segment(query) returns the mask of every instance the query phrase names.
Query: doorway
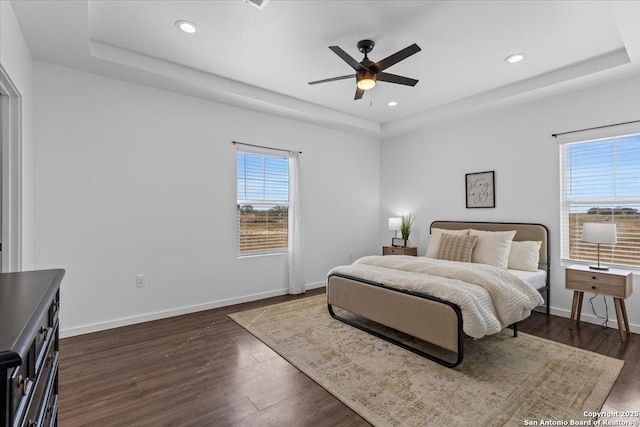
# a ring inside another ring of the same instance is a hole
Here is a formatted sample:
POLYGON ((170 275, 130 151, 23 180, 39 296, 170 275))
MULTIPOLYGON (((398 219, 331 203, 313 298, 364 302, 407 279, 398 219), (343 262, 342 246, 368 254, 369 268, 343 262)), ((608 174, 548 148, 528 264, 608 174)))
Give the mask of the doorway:
POLYGON ((0 243, 1 247, 0 256, 0 272, 20 271, 22 267, 22 245, 21 241, 22 231, 22 199, 21 195, 22 159, 22 96, 9 77, 1 63, 0 65, 0 243))

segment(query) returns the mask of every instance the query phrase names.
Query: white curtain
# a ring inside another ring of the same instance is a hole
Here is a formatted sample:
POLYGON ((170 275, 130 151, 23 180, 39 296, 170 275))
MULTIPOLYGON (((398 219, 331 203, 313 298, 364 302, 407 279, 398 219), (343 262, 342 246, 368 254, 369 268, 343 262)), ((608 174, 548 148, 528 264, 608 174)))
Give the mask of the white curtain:
POLYGON ((289 199, 288 222, 288 259, 289 281, 289 294, 300 294, 305 292, 302 256, 302 243, 300 206, 299 173, 300 154, 296 151, 292 151, 289 155, 289 199))

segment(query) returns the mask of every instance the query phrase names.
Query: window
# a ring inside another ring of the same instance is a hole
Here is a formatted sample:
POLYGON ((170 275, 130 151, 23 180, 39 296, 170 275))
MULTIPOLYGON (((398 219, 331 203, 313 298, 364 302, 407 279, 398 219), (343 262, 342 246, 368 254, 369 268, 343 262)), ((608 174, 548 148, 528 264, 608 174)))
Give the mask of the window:
POLYGON ((288 158, 273 155, 259 154, 251 152, 237 151, 237 209, 238 231, 238 255, 245 255, 286 251, 288 246, 289 173, 288 164, 288 158))
POLYGON ((582 227, 585 222, 608 222, 615 223, 617 228, 617 245, 601 245, 601 259, 604 263, 640 267, 640 133, 584 141, 567 143, 560 146, 561 165, 562 255, 562 260, 597 261, 597 245, 582 242, 582 227))

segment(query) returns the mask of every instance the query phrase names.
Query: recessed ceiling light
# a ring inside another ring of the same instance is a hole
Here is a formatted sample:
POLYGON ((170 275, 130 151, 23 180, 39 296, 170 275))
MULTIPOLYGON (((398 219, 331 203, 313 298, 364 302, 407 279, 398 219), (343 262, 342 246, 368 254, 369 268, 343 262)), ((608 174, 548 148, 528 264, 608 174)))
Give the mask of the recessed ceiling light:
POLYGON ((508 55, 510 56, 506 57, 504 61, 508 63, 516 63, 522 61, 524 58, 524 54, 522 53, 515 53, 517 54, 508 55))
POLYGON ((387 105, 391 107, 397 106, 399 104, 395 101, 389 101, 387 105))
POLYGON ((185 20, 179 20, 175 22, 176 27, 180 29, 182 31, 189 34, 194 34, 199 32, 199 28, 193 23, 189 21, 185 20))

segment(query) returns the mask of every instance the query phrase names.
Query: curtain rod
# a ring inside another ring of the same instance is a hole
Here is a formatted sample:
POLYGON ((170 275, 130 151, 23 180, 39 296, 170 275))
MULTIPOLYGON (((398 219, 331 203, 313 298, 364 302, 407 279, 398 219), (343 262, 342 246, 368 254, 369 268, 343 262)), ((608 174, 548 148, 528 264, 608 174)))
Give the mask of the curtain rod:
MULTIPOLYGON (((239 144, 240 145, 241 145, 267 149, 279 151, 289 152, 296 151, 294 150, 289 150, 285 149, 275 148, 264 146, 251 144, 233 141, 231 142, 235 145, 239 144)), ((302 154, 302 151, 298 151, 299 154, 302 154)))
POLYGON ((640 123, 640 120, 635 120, 633 121, 625 122, 621 123, 606 125, 595 127, 577 130, 564 132, 550 135, 553 137, 557 138, 558 136, 585 131, 593 130, 623 125, 635 123, 640 123))

